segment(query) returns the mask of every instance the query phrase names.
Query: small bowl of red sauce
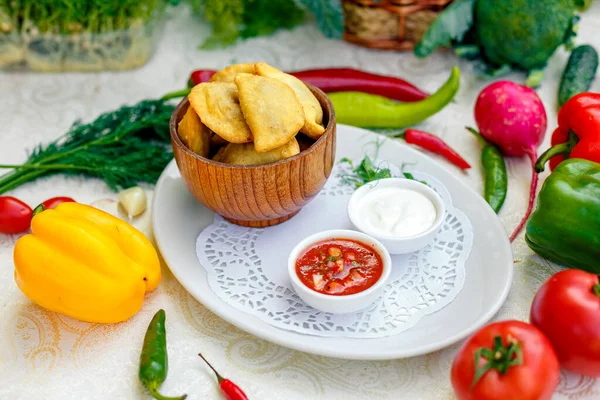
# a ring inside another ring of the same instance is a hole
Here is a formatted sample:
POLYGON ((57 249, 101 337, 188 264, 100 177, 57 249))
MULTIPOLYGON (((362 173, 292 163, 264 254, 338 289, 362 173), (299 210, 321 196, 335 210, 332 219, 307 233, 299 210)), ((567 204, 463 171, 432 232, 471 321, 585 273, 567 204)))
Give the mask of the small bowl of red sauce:
POLYGON ((361 232, 349 230, 329 230, 312 235, 299 242, 290 254, 288 261, 288 272, 294 289, 300 298, 315 309, 332 313, 346 313, 355 312, 368 307, 382 294, 385 285, 390 276, 392 264, 390 255, 381 242, 361 232))

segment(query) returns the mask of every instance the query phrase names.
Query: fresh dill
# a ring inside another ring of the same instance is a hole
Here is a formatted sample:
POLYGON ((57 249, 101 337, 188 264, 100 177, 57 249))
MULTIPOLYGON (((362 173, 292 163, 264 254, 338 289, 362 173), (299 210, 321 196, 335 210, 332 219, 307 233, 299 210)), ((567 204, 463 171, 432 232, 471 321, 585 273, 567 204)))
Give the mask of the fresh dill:
POLYGON ((170 144, 169 122, 174 106, 162 100, 144 100, 132 106, 123 106, 116 110, 102 114, 92 122, 85 125, 77 121, 66 134, 56 140, 45 145, 41 144, 34 148, 26 162, 21 165, 0 165, 2 169, 14 169, 0 177, 0 194, 4 193, 26 183, 38 178, 60 173, 68 175, 85 175, 102 179, 113 191, 133 186, 139 183, 155 183, 163 170, 173 157, 170 144))

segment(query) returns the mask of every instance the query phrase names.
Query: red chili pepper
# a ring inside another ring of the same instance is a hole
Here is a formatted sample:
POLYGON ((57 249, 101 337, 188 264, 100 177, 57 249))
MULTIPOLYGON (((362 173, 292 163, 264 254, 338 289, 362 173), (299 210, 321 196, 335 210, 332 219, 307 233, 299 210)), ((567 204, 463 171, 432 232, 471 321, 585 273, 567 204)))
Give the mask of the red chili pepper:
POLYGON ((248 398, 244 392, 234 383, 231 380, 223 378, 212 366, 204 357, 201 353, 198 354, 211 369, 217 377, 221 391, 226 400, 248 400, 248 398))
POLYGON ((462 169, 467 169, 471 168, 467 161, 465 160, 445 142, 440 138, 430 133, 413 129, 408 129, 399 136, 405 139, 407 143, 416 145, 435 154, 440 155, 453 164, 462 169))
POLYGON ((0 196, 0 233, 11 234, 18 234, 27 231, 30 227, 32 213, 32 209, 28 205, 14 197, 8 196, 0 196))
POLYGON ((192 72, 188 81, 188 87, 192 87, 195 86, 200 83, 207 82, 211 79, 210 78, 218 71, 212 70, 196 70, 192 72))
MULTIPOLYGON (((410 102, 421 101, 430 95, 407 81, 394 77, 374 74, 359 70, 348 68, 329 68, 327 69, 314 69, 302 71, 291 72, 290 74, 307 83, 314 85, 327 93, 343 91, 357 91, 382 96, 399 101, 410 102)), ((192 87, 200 83, 208 82, 212 76, 217 71, 211 70, 197 70, 192 72, 187 86, 192 87)))
POLYGON ((327 93, 343 91, 357 91, 381 96, 400 101, 409 102, 421 101, 430 95, 414 85, 404 80, 394 77, 375 74, 355 69, 347 68, 329 68, 327 69, 316 69, 292 72, 290 74, 305 82, 314 85, 327 93))

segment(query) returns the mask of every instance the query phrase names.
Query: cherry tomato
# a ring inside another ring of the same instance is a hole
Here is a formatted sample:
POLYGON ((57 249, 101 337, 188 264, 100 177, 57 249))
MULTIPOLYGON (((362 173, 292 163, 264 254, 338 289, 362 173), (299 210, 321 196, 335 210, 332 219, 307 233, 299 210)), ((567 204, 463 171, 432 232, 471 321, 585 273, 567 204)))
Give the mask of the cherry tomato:
POLYGON ((559 361, 549 341, 539 329, 524 322, 511 320, 489 324, 478 331, 463 344, 452 364, 451 375, 452 386, 459 400, 545 400, 550 399, 559 382, 559 361))
POLYGON ((75 200, 69 197, 55 197, 50 199, 49 199, 40 204, 34 209, 33 208, 32 218, 36 216, 39 213, 43 211, 48 209, 52 209, 58 206, 59 204, 67 202, 75 202, 75 200))
POLYGON ((52 209, 59 205, 59 204, 67 202, 75 202, 75 200, 69 197, 55 197, 47 200, 42 203, 43 204, 45 209, 52 209))
POLYGON ((32 215, 32 209, 25 203, 11 196, 0 196, 0 233, 11 234, 23 233, 29 229, 32 215))
POLYGON ((598 276, 581 270, 569 269, 560 272, 554 275, 540 287, 535 296, 532 305, 530 318, 532 323, 545 333, 552 344, 563 367, 579 374, 596 377, 600 376, 600 285, 598 276))

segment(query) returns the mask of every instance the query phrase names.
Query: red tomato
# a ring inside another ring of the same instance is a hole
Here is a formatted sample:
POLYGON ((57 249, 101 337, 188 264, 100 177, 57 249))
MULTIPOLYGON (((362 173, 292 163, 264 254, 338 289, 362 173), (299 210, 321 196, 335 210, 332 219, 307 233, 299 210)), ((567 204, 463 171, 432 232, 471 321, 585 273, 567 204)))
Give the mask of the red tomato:
POLYGON ((560 272, 554 275, 540 287, 535 296, 532 305, 530 318, 532 323, 545 333, 552 344, 563 367, 579 374, 596 377, 600 376, 600 285, 598 276, 581 270, 569 269, 560 272))
POLYGON ((59 205, 60 204, 66 202, 75 202, 75 200, 69 197, 54 197, 43 202, 42 204, 43 204, 45 209, 52 209, 59 205))
POLYGON ((559 365, 557 357, 550 343, 543 333, 535 327, 524 322, 511 320, 489 324, 478 331, 463 344, 452 364, 451 375, 452 386, 459 400, 545 400, 550 399, 559 382, 559 365), (476 369, 480 375, 476 380, 476 369))
POLYGON ((32 210, 28 205, 13 197, 9 196, 0 196, 0 233, 11 234, 23 233, 29 229, 32 215, 32 210))

